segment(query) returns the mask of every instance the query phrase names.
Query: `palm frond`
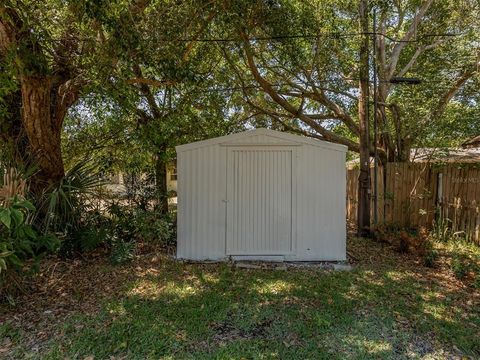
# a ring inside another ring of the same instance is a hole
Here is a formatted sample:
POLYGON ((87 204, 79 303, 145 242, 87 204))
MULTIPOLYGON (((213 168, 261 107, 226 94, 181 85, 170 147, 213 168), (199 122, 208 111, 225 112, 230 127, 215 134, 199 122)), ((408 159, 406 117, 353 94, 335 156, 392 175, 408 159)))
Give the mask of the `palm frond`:
POLYGON ((80 223, 85 212, 88 200, 96 196, 98 190, 107 183, 98 172, 94 164, 88 160, 83 160, 76 164, 70 169, 66 173, 63 179, 57 184, 47 189, 41 197, 39 207, 43 215, 43 222, 42 227, 45 232, 53 230, 56 231, 65 232, 72 228, 76 228, 80 223))

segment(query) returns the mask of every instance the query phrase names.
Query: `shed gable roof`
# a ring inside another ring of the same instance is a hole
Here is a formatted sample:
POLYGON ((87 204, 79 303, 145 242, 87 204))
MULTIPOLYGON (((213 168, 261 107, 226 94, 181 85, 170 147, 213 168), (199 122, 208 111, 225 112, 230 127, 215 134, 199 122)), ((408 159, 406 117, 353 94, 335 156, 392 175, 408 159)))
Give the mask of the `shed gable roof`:
POLYGON ((288 145, 292 146, 306 144, 321 147, 330 150, 345 152, 347 151, 347 147, 343 145, 306 137, 264 128, 259 128, 238 133, 214 138, 187 144, 176 146, 176 151, 179 152, 190 150, 206 146, 221 145, 227 146, 244 145, 277 145, 279 146, 288 145))

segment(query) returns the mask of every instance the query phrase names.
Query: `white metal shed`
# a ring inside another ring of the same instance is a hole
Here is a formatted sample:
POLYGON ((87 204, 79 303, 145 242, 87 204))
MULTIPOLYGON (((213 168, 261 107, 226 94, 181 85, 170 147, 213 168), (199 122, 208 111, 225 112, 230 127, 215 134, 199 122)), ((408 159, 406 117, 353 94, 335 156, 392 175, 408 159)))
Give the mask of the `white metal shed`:
POLYGON ((345 207, 346 199, 345 146, 305 137, 266 129, 258 129, 240 133, 177 146, 178 208, 178 220, 177 258, 197 260, 215 260, 230 259, 305 261, 346 259, 346 224, 345 207))

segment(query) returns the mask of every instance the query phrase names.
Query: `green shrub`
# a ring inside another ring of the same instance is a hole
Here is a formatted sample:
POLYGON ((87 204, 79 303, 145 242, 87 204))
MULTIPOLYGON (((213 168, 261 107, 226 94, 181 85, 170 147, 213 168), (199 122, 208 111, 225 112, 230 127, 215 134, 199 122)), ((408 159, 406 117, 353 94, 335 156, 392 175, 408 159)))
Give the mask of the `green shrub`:
POLYGON ((135 215, 135 227, 138 237, 147 242, 164 244, 165 245, 169 243, 173 236, 174 230, 173 222, 169 216, 163 216, 153 210, 152 212, 146 211, 137 211, 135 215))
POLYGON ((80 229, 85 226, 92 211, 92 199, 96 198, 98 188, 105 183, 92 164, 87 161, 81 161, 66 172, 65 176, 59 183, 52 186, 37 200, 39 211, 37 221, 39 227, 45 233, 51 232, 68 234, 80 229))
POLYGON ((440 218, 434 222, 433 226, 432 237, 437 241, 441 242, 445 242, 449 241, 452 237, 451 224, 451 220, 447 218, 442 217, 440 218))
POLYGON ((10 206, 5 208, 0 208, 0 273, 11 268, 20 268, 23 264, 22 259, 34 256, 35 239, 37 238, 37 234, 30 225, 25 222, 29 212, 35 210, 34 206, 29 201, 21 201, 15 198, 10 206))
POLYGON ((31 202, 25 200, 21 200, 15 197, 8 207, 0 208, 0 287, 9 287, 7 279, 11 278, 25 270, 24 265, 26 260, 31 259, 35 260, 31 269, 35 270, 38 266, 38 260, 46 254, 57 250, 59 245, 59 240, 51 234, 39 235, 30 223, 35 208, 31 202))
POLYGON ((110 260, 112 264, 116 265, 125 263, 130 261, 134 259, 136 245, 135 242, 127 241, 114 237, 111 242, 111 247, 110 260))
POLYGON ((85 160, 78 163, 68 170, 62 180, 48 189, 37 201, 39 209, 36 224, 44 234, 53 233, 60 234, 62 241, 59 255, 66 257, 72 257, 82 252, 93 250, 105 242, 109 221, 99 210, 96 202, 99 196, 99 190, 105 183, 92 162, 85 160))
POLYGON ((435 267, 437 261, 439 257, 439 253, 438 252, 434 247, 432 241, 428 240, 425 243, 424 265, 431 268, 435 267))
POLYGON ((109 211, 113 225, 113 230, 119 238, 129 241, 139 241, 167 245, 175 238, 175 222, 172 215, 163 215, 154 210, 146 210, 139 208, 131 208, 114 203, 109 207, 109 211))
POLYGON ((137 207, 133 208, 126 206, 122 206, 117 203, 112 203, 108 210, 110 217, 110 227, 107 236, 111 252, 110 258, 113 264, 123 263, 132 259, 138 242, 142 242, 160 245, 170 245, 174 238, 174 232, 175 224, 170 215, 163 215, 154 210, 147 210, 137 207))
POLYGON ((477 271, 475 275, 475 278, 473 282, 473 286, 475 289, 479 289, 480 291, 480 272, 478 270, 480 269, 477 269, 477 271))
POLYGON ((112 232, 112 221, 103 214, 96 210, 91 210, 83 214, 81 222, 74 227, 71 227, 67 233, 65 233, 60 250, 60 255, 67 258, 74 257, 81 253, 93 251, 99 247, 108 245, 108 233, 112 232))
POLYGON ((464 279, 471 269, 471 264, 468 257, 463 254, 457 252, 453 255, 452 259, 451 266, 455 276, 459 279, 464 279))
POLYGON ((95 226, 91 224, 88 224, 81 228, 76 229, 66 236, 62 243, 60 251, 60 255, 64 257, 73 257, 80 253, 93 251, 105 243, 108 239, 107 234, 108 230, 108 226, 95 226))
POLYGON ((67 257, 72 257, 84 252, 88 252, 100 246, 108 247, 113 254, 115 246, 122 250, 132 246, 124 245, 140 241, 164 245, 170 244, 174 236, 175 227, 173 219, 170 215, 162 215, 152 206, 155 202, 155 187, 150 179, 145 183, 139 182, 133 190, 129 200, 123 199, 117 202, 100 197, 99 189, 105 184, 93 163, 86 161, 82 161, 69 170, 60 182, 46 191, 37 201, 39 210, 35 219, 35 224, 43 234, 56 233, 62 240, 60 255, 67 257))

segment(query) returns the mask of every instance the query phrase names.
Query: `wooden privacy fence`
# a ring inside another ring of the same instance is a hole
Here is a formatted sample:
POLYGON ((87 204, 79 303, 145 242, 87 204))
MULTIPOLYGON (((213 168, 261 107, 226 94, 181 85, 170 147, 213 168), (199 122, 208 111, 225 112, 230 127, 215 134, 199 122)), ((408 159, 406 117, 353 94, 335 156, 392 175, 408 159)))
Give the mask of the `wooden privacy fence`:
MULTIPOLYGON (((379 224, 395 224, 406 227, 415 226, 421 226, 432 227, 435 222, 441 220, 455 232, 462 233, 469 238, 480 244, 480 164, 454 164, 442 165, 427 163, 387 163, 386 170, 379 166, 378 173, 378 194, 377 207, 379 224)), ((355 224, 357 215, 357 198, 359 169, 348 169, 347 174, 347 220, 355 224)), ((372 188, 372 222, 374 205, 373 188, 374 169, 371 170, 372 188)))

